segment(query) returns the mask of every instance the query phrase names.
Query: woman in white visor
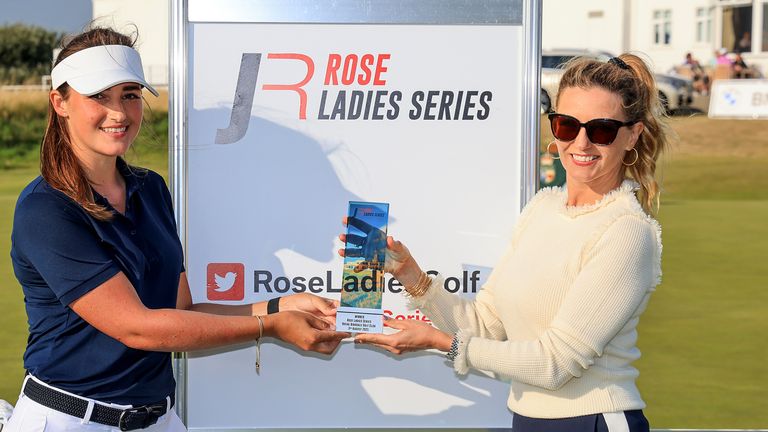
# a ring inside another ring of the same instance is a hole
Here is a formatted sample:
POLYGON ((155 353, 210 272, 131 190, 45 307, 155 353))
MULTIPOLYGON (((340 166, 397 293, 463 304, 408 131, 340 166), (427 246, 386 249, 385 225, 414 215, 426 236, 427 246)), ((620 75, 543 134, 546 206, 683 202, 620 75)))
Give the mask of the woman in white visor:
MULTIPOLYGON (((27 371, 19 401, 4 432, 137 430, 178 431, 187 430, 173 410, 175 387, 170 354, 256 340, 266 337, 274 337, 304 349, 330 354, 348 334, 332 331, 336 303, 304 293, 284 297, 278 302, 239 305, 193 304, 183 262, 183 252, 177 233, 171 198, 162 178, 152 171, 128 165, 122 158, 140 131, 143 111, 142 90, 157 94, 144 78, 140 56, 133 48, 135 38, 104 28, 94 28, 71 39, 62 49, 53 68, 48 122, 41 148, 41 175, 27 186, 18 199, 14 219, 11 254, 15 273, 23 289, 30 333, 23 363, 27 371)), ((216 290, 230 289, 240 275, 233 271, 215 275, 216 290)))

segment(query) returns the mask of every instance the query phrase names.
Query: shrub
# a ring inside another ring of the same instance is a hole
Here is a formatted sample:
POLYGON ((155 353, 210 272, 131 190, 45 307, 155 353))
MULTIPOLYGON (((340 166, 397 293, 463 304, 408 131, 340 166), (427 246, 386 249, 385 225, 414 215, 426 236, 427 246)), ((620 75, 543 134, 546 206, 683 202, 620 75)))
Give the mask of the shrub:
MULTIPOLYGON (((0 105, 0 169, 17 167, 36 163, 40 145, 47 123, 47 102, 41 96, 29 97, 19 93, 14 100, 2 101, 0 105)), ((131 152, 133 157, 138 153, 145 156, 156 154, 164 155, 167 151, 168 129, 168 114, 166 110, 158 109, 145 109, 141 132, 134 143, 131 152)), ((8 93, 0 95, 6 97, 8 93)))
POLYGON ((40 143, 44 131, 45 131, 47 116, 47 105, 23 103, 13 106, 0 104, 0 149, 17 148, 27 150, 40 143))
POLYGON ((59 45, 63 35, 56 32, 49 31, 41 27, 19 24, 0 26, 0 84, 27 84, 40 82, 40 77, 49 73, 53 57, 53 50, 59 45))

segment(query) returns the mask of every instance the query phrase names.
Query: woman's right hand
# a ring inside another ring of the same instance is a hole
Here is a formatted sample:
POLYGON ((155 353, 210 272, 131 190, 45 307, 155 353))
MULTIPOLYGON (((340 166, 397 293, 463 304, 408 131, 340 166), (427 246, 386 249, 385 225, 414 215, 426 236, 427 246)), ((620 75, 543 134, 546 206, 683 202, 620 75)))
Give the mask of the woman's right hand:
POLYGON ((325 354, 332 354, 338 346, 342 339, 351 337, 351 333, 335 331, 330 323, 305 312, 289 310, 267 315, 262 317, 265 327, 265 336, 272 336, 306 351, 313 351, 325 354))
MULTIPOLYGON (((421 275, 423 272, 411 254, 409 250, 402 242, 396 240, 391 236, 387 236, 387 242, 386 259, 384 269, 385 272, 393 275, 406 288, 411 287, 417 284, 421 275)), ((346 234, 340 234, 339 238, 346 246, 346 234)), ((345 248, 337 250, 340 256, 345 256, 345 248)), ((347 217, 344 217, 342 221, 345 226, 347 225, 347 217)))
POLYGON ((396 240, 391 236, 387 236, 387 246, 385 266, 385 271, 391 274, 402 284, 406 287, 411 287, 417 284, 421 275, 423 272, 412 255, 409 250, 402 242, 396 240))

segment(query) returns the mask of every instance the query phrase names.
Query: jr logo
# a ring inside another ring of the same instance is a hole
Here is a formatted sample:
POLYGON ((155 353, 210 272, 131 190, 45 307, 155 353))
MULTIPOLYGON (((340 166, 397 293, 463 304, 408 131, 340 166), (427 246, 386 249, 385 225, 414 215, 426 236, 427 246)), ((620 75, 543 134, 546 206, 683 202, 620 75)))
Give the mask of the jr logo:
MULTIPOLYGON (((225 129, 218 129, 215 140, 216 144, 232 144, 243 138, 248 129, 262 54, 258 53, 243 53, 235 91, 229 126, 225 129)), ((266 58, 271 59, 298 60, 306 65, 307 72, 303 80, 294 84, 264 84, 262 90, 282 90, 295 91, 299 96, 299 118, 305 121, 306 117, 307 96, 306 92, 302 87, 308 83, 314 74, 315 67, 312 59, 307 55, 295 53, 269 53, 266 58)))

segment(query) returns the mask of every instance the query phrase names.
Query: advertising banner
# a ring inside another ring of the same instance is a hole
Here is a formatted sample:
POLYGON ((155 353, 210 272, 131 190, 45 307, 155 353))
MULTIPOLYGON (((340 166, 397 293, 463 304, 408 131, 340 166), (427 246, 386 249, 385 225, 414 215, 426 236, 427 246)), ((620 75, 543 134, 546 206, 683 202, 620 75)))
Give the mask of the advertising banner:
MULTIPOLYGON (((405 243, 425 271, 445 276, 444 289, 459 296, 473 299, 507 245, 527 188, 539 179, 523 176, 525 145, 537 158, 536 143, 523 143, 525 105, 537 112, 537 101, 525 98, 524 28, 519 25, 276 24, 233 22, 190 22, 186 31, 185 91, 183 160, 181 224, 187 260, 186 267, 194 302, 244 304, 305 291, 337 300, 342 296, 344 261, 335 251, 345 246, 338 239, 351 202, 389 203, 386 233, 405 243)), ((505 406, 509 387, 502 379, 477 371, 459 377, 441 352, 423 352, 394 356, 370 346, 357 346, 349 339, 331 357, 308 353, 268 339, 261 344, 261 371, 254 370, 255 344, 187 353, 176 374, 185 395, 185 414, 189 430, 280 428, 424 428, 510 427, 511 415, 505 406)), ((409 308, 402 286, 388 275, 384 278, 381 310, 387 318, 430 321, 420 310, 409 308)))
POLYGON ((739 80, 714 80, 710 97, 709 118, 732 118, 755 119, 768 119, 768 79, 741 79, 739 80))

